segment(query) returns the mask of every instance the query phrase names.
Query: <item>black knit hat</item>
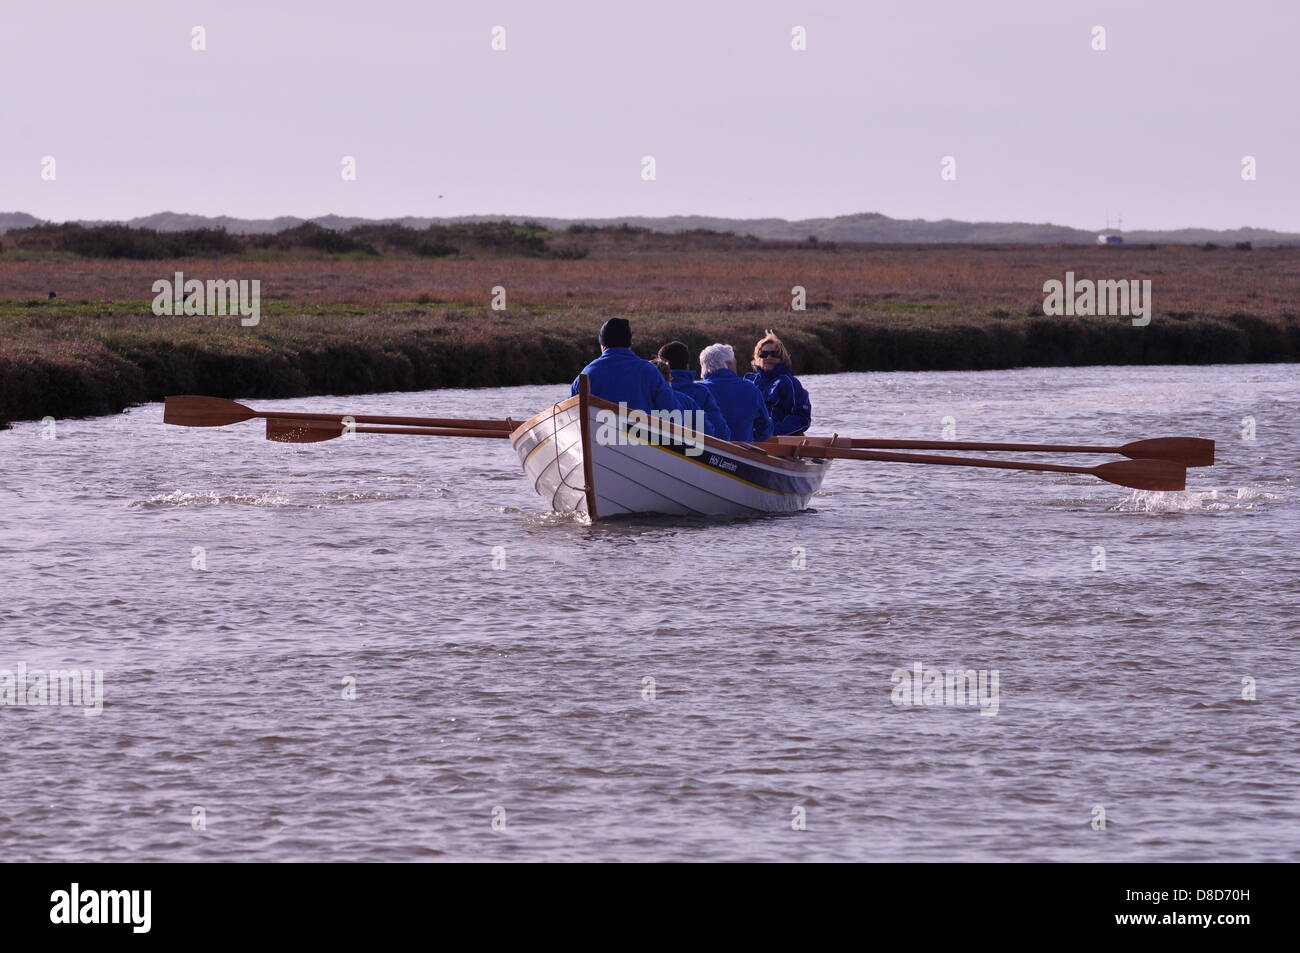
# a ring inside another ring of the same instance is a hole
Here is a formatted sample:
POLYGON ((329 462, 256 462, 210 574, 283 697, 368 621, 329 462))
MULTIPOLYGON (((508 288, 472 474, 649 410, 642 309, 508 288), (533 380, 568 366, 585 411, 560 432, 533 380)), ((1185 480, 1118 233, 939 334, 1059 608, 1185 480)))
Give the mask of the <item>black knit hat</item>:
POLYGON ((629 320, 623 317, 612 317, 603 324, 599 333, 599 343, 606 347, 631 347, 632 335, 629 320))

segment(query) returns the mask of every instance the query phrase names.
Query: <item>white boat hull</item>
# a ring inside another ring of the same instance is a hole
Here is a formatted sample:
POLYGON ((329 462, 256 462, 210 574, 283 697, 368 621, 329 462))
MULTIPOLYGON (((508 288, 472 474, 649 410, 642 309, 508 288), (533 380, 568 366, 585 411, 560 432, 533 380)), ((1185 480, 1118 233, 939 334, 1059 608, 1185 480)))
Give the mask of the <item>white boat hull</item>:
POLYGON ((617 407, 596 397, 572 397, 524 423, 511 434, 511 441, 534 488, 556 513, 576 513, 592 520, 641 513, 713 517, 750 516, 803 510, 820 487, 830 461, 780 458, 730 442, 676 431, 669 425, 653 420, 644 434, 619 425, 617 440, 596 439, 597 434, 608 438, 610 414, 598 416, 602 410, 617 413, 617 407), (687 452, 701 443, 702 453, 687 452))

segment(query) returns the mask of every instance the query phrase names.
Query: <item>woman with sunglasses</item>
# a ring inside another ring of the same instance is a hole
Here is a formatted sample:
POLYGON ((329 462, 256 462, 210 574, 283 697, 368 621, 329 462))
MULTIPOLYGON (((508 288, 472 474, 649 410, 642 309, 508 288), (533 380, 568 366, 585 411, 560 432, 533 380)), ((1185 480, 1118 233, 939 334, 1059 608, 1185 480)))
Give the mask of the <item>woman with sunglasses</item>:
POLYGON ((811 424, 811 403, 806 391, 792 372, 789 352, 774 331, 769 329, 756 345, 752 364, 755 370, 745 375, 745 379, 755 384, 762 393, 773 422, 773 435, 799 435, 804 433, 811 424))

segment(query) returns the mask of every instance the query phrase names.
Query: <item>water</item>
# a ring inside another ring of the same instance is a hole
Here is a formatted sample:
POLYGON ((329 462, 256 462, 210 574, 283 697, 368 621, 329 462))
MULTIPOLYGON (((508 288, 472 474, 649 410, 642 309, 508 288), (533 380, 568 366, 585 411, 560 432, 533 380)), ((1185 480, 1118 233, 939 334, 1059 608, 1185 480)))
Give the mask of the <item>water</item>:
MULTIPOLYGON (((0 434, 0 667, 103 669, 106 703, 96 718, 69 707, 0 707, 0 839, 9 858, 127 860, 633 859, 638 860, 1300 860, 1297 698, 1300 694, 1300 575, 1296 568, 1300 371, 1294 364, 1184 368, 1101 368, 808 377, 820 432, 935 439, 950 415, 958 439, 1117 443, 1146 436, 1201 435, 1219 440, 1219 465, 1191 471, 1187 494, 1138 493, 1081 476, 836 462, 810 513, 720 524, 649 518, 591 528, 543 513, 505 441, 373 436, 297 447, 265 442, 258 422, 206 430, 162 426, 160 404, 108 419, 60 421, 51 441, 31 422, 0 434), (971 706, 895 706, 893 672, 923 668, 998 670, 997 714, 971 706), (1241 439, 1243 417, 1255 418, 1257 439, 1241 439), (1242 700, 1244 678, 1255 679, 1256 701, 1242 700)), ((537 412, 563 389, 531 388, 249 402, 270 409, 483 416, 537 412)))

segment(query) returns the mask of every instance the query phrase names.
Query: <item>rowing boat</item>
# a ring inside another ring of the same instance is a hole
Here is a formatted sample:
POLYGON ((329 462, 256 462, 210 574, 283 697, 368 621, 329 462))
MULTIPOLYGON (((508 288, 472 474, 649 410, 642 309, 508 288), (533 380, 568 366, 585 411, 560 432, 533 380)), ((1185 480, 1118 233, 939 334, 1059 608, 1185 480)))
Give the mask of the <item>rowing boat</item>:
POLYGON ((535 489, 554 511, 579 515, 591 520, 641 513, 712 517, 754 516, 803 510, 819 489, 832 459, 1089 475, 1115 485, 1150 491, 1182 491, 1186 485, 1186 468, 1213 465, 1214 440, 1163 436, 1112 446, 991 442, 961 442, 843 437, 839 435, 774 437, 759 445, 720 440, 688 428, 678 412, 656 417, 591 395, 586 374, 579 379, 579 392, 517 426, 513 418, 479 419, 257 410, 227 399, 196 395, 167 396, 162 422, 187 427, 214 427, 264 418, 268 440, 291 443, 316 443, 354 434, 509 439, 535 489), (895 452, 930 449, 1115 454, 1129 458, 1090 466, 895 452))
POLYGON ((509 438, 533 487, 555 512, 576 514, 592 521, 631 514, 662 514, 678 516, 739 517, 803 510, 820 487, 831 460, 771 456, 758 448, 681 430, 671 423, 653 417, 638 427, 619 412, 619 406, 582 391, 530 419, 512 431, 509 438))

